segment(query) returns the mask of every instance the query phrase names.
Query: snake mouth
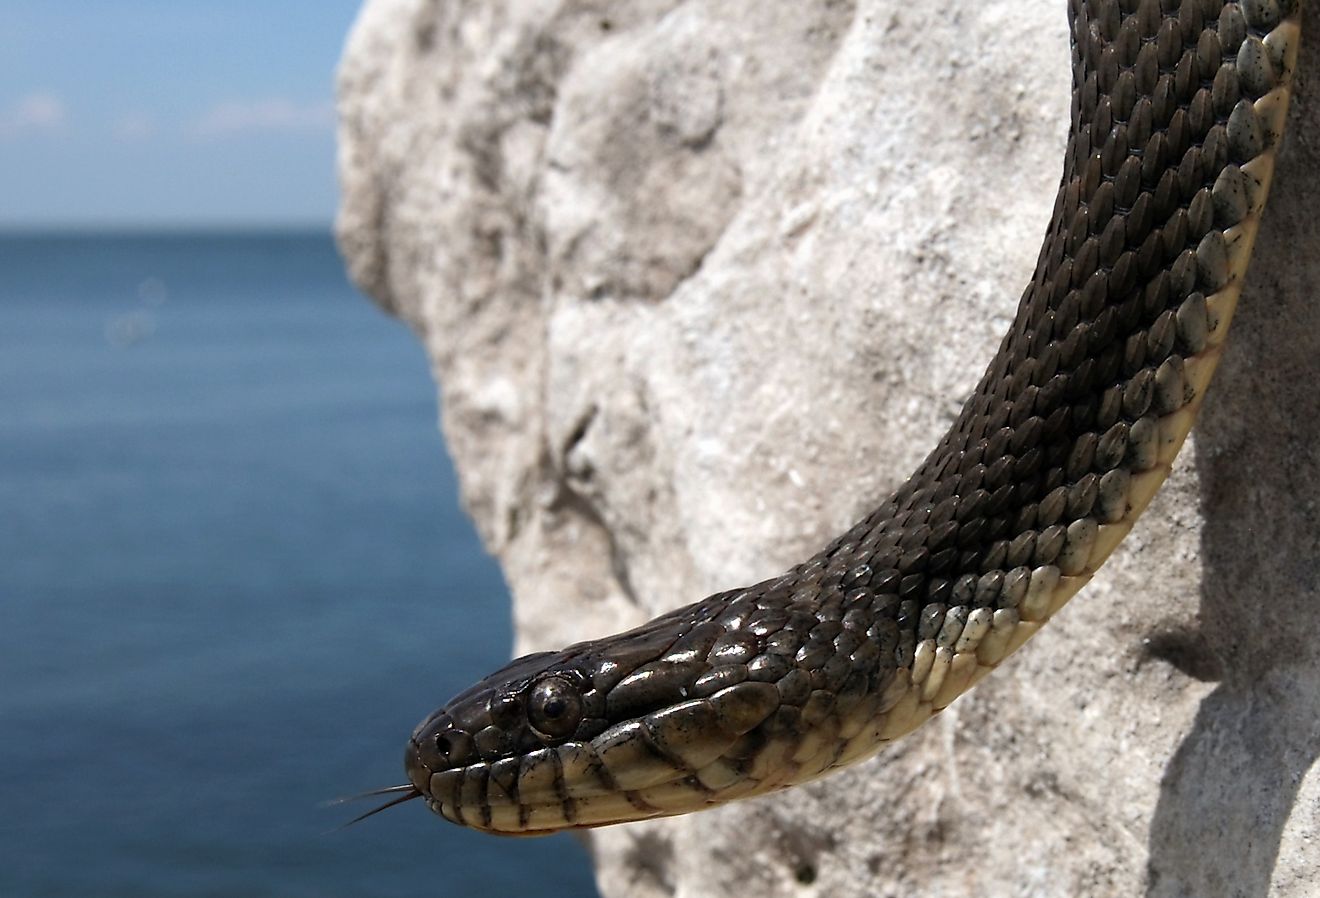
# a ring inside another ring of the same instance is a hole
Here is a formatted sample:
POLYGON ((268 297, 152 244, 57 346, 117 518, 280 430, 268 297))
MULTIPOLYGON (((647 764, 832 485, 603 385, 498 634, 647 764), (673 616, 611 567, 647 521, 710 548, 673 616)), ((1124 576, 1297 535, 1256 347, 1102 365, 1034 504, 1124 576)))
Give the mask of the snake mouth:
POLYGON ((477 761, 437 770, 426 764, 424 747, 411 741, 405 758, 409 778, 433 812, 455 824, 504 835, 535 835, 568 828, 587 828, 691 812, 736 799, 779 790, 840 761, 843 742, 803 741, 789 729, 768 725, 781 700, 774 684, 746 682, 721 690, 708 698, 689 701, 609 727, 594 738, 564 742, 492 761, 477 761))
POLYGON ((909 731, 938 710, 905 668, 889 676, 856 678, 855 688, 807 691, 792 688, 804 678, 790 674, 775 683, 749 680, 615 723, 597 734, 482 759, 473 748, 476 743, 451 725, 449 711, 439 713, 409 741, 405 757, 408 780, 434 813, 455 824, 496 834, 526 836, 690 813, 731 801, 775 792, 870 757, 883 742, 909 731), (805 732, 799 724, 804 717, 814 724, 805 732))
POLYGON ((614 779, 593 742, 571 742, 492 763, 480 762, 429 774, 423 794, 428 807, 436 814, 456 824, 502 835, 536 836, 568 828, 585 828, 687 812, 719 801, 699 777, 671 764, 653 765, 648 773, 630 769, 624 782, 614 779))

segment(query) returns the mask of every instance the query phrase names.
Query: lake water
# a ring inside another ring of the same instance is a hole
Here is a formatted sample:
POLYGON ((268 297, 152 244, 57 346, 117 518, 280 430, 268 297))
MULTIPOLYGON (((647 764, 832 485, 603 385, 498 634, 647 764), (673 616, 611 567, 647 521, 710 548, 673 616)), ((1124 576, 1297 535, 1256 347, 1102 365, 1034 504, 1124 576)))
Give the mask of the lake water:
POLYGON ((450 695, 508 658, 511 636, 506 588, 463 515, 437 426, 434 387, 414 336, 351 289, 327 234, 0 236, 0 896, 594 896, 586 854, 572 837, 509 841, 452 827, 414 802, 337 833, 351 809, 318 807, 325 799, 402 781, 402 746, 413 725, 450 695))

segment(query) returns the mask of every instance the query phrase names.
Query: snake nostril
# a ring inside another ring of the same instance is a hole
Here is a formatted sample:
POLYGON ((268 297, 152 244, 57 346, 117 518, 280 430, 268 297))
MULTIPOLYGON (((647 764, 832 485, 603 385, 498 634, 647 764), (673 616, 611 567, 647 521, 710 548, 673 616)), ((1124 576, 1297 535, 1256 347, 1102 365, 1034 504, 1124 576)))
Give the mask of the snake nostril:
POLYGON ((434 750, 434 758, 436 763, 432 765, 438 770, 462 766, 471 762, 473 754, 473 740, 465 731, 450 727, 435 734, 430 740, 430 745, 434 750))

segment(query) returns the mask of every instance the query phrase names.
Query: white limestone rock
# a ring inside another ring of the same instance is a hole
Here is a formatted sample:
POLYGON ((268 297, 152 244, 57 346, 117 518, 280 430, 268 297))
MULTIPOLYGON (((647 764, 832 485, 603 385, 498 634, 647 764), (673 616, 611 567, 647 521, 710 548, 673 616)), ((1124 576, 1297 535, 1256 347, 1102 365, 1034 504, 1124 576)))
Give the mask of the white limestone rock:
MULTIPOLYGON (((340 72, 342 206, 338 234, 353 278, 424 339, 442 387, 444 422, 468 508, 513 588, 520 652, 617 631, 714 591, 769 576, 811 553, 901 482, 945 428, 998 344, 1035 259, 1061 168, 1068 95, 1065 7, 1057 0, 909 4, 887 0, 368 0, 350 39, 340 72)), ((1289 138, 1231 347, 1200 425, 1166 489, 1100 578, 1010 663, 930 725, 866 763, 815 785, 698 815, 600 830, 589 837, 605 896, 903 896, 1265 895, 1301 898, 1320 880, 1320 649, 1320 399, 1320 307, 1312 292, 1320 271, 1316 42, 1305 46, 1289 138)))

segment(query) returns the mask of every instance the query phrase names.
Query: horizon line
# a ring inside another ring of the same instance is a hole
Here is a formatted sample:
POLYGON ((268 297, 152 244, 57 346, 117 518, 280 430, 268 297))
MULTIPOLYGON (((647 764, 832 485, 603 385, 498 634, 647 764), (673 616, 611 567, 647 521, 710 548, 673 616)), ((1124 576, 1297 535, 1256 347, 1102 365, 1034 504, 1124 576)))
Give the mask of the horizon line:
POLYGON ((271 221, 254 220, 214 221, 195 221, 98 221, 38 222, 0 221, 0 236, 35 236, 142 235, 183 234, 288 233, 316 233, 333 235, 335 223, 331 220, 320 221, 310 220, 271 221))

